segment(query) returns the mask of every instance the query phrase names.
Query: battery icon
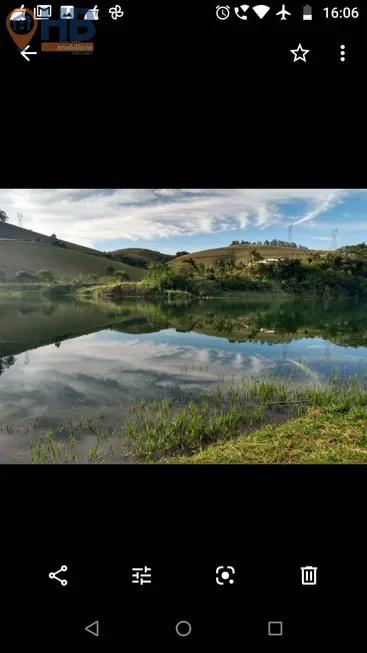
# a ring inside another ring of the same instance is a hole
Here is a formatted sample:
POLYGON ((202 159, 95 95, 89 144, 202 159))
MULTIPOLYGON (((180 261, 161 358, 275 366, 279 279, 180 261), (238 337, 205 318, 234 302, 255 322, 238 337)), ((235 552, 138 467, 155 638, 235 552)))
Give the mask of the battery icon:
POLYGON ((303 20, 312 20, 312 7, 309 5, 305 5, 303 8, 303 20))

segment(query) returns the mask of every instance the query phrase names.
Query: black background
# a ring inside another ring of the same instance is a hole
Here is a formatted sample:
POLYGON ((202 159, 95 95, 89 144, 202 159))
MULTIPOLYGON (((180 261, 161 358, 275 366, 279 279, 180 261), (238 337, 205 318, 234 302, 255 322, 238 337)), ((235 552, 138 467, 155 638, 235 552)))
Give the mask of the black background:
MULTIPOLYGON (((42 467, 3 466, 0 477, 2 504, 2 588, 5 599, 3 637, 13 642, 73 642, 81 636, 88 646, 98 645, 114 632, 118 643, 170 641, 173 649, 223 640, 233 650, 251 641, 277 648, 293 647, 310 637, 313 642, 361 638, 361 604, 356 597, 365 579, 364 562, 365 467, 268 466, 177 467, 141 466, 42 467), (131 566, 150 565, 155 573, 152 586, 131 586, 131 566), (236 566, 236 584, 232 587, 217 587, 214 570, 219 564, 236 566), (300 566, 318 565, 320 582, 317 588, 300 586, 300 566), (67 563, 70 582, 66 589, 46 576, 67 563), (174 622, 189 618, 195 627, 189 638, 175 637, 174 622), (284 639, 266 636, 268 620, 284 620, 284 639), (101 638, 86 634, 83 627, 100 618, 101 638)), ((23 187, 365 187, 365 116, 364 81, 365 61, 363 8, 359 20, 283 21, 266 19, 216 21, 212 3, 128 3, 122 21, 111 21, 106 4, 97 3, 106 18, 99 20, 93 56, 37 54, 29 63, 21 59, 3 24, 0 38, 2 126, 2 187, 23 187), (311 52, 307 63, 293 61, 289 51, 300 43, 311 52), (339 44, 347 45, 347 62, 339 62, 339 44)), ((271 2, 272 12, 282 6, 271 2)))

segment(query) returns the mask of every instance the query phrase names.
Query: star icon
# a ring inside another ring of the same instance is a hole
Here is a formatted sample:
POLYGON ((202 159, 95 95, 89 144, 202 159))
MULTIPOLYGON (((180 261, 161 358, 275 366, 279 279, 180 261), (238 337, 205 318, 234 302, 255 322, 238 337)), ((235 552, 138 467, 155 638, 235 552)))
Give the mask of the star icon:
POLYGON ((294 62, 297 62, 295 61, 300 60, 306 62, 306 55, 311 51, 303 49, 301 44, 299 44, 297 49, 295 50, 291 50, 291 52, 294 56, 294 62))

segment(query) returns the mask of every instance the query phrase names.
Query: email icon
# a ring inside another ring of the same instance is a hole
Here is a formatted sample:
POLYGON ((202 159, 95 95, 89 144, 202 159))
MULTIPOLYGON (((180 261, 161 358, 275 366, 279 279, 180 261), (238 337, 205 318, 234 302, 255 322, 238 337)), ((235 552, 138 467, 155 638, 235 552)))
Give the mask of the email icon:
POLYGON ((36 19, 41 20, 49 19, 51 17, 52 11, 52 6, 50 5, 37 5, 34 10, 34 14, 36 18, 36 19))

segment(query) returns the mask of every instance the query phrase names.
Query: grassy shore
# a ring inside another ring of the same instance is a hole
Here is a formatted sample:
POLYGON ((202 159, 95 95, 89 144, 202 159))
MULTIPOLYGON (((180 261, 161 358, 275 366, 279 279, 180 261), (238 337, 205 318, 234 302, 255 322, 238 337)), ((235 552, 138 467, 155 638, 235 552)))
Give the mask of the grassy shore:
POLYGON ((140 401, 134 402, 123 425, 111 431, 95 424, 89 429, 95 434, 96 444, 88 452, 86 460, 78 460, 76 454, 76 428, 72 429, 62 442, 49 430, 31 445, 30 463, 68 463, 87 462, 91 463, 120 462, 124 459, 138 463, 189 464, 286 464, 303 463, 332 464, 367 463, 367 378, 342 380, 332 376, 327 385, 307 387, 295 385, 292 381, 258 380, 245 381, 225 389, 219 387, 211 392, 202 392, 199 398, 186 401, 165 400, 148 402, 140 401), (110 438, 114 440, 114 455, 111 460, 110 438))
POLYGON ((348 383, 333 378, 326 387, 297 387, 290 381, 283 382, 272 379, 261 381, 245 381, 240 385, 223 390, 218 387, 213 393, 202 393, 200 401, 181 406, 174 402, 166 401, 138 405, 122 429, 132 454, 144 462, 243 463, 337 462, 341 463, 367 462, 367 379, 360 380, 350 379, 348 383))
POLYGON ((123 282, 109 281, 105 283, 100 283, 86 287, 80 288, 76 290, 76 295, 80 298, 97 300, 100 299, 112 300, 127 297, 138 297, 147 299, 162 298, 169 300, 175 299, 180 300, 184 299, 189 300, 197 298, 196 296, 189 292, 178 290, 152 290, 145 288, 143 284, 131 282, 123 282))
POLYGON ((165 462, 176 463, 203 464, 325 464, 367 464, 367 407, 350 408, 344 413, 338 413, 336 408, 310 408, 305 417, 294 420, 282 425, 269 425, 246 436, 238 437, 229 442, 220 445, 210 446, 205 450, 194 456, 169 459, 165 462))

